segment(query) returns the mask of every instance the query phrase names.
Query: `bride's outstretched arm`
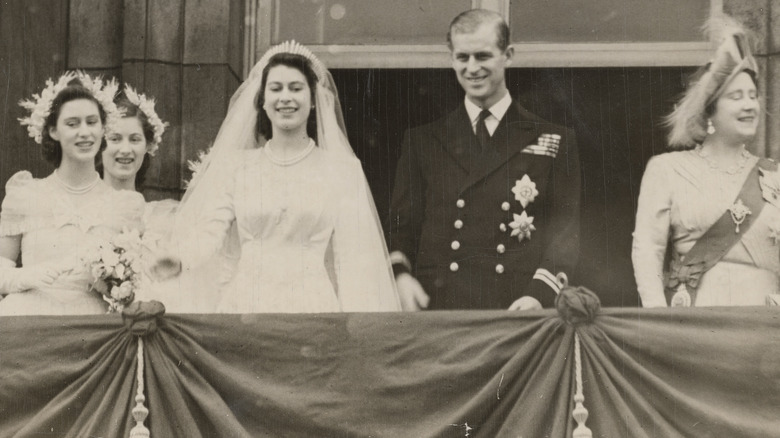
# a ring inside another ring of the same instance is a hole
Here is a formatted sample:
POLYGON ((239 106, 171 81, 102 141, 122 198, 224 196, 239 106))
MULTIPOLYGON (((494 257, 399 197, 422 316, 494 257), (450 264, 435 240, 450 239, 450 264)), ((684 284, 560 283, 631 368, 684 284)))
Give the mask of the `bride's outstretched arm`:
POLYGON ((224 182, 218 186, 209 188, 207 193, 199 193, 198 196, 204 196, 204 201, 198 211, 183 208, 178 211, 174 221, 174 227, 171 240, 166 249, 156 256, 151 269, 153 275, 159 279, 165 279, 179 274, 183 271, 195 270, 202 265, 221 248, 235 219, 233 183, 224 182))

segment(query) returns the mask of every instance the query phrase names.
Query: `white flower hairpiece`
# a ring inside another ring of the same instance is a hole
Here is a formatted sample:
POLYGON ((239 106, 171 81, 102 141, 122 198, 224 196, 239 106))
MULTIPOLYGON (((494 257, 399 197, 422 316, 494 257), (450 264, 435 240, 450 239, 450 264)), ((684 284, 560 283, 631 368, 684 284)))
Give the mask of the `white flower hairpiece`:
POLYGON ((194 160, 188 160, 187 165, 192 174, 190 179, 184 181, 185 185, 185 188, 189 188, 196 179, 204 169, 208 166, 210 159, 210 155, 213 145, 211 145, 205 150, 199 150, 197 154, 197 158, 194 160))
POLYGON ((126 84, 124 89, 125 95, 129 101, 138 107, 146 116, 149 122, 153 126, 154 137, 153 141, 147 145, 147 151, 151 156, 155 155, 162 140, 162 136, 166 128, 169 124, 161 120, 155 110, 155 100, 152 98, 148 98, 143 94, 138 93, 130 86, 126 84))
POLYGON ((36 143, 41 144, 46 119, 51 113, 52 102, 61 91, 65 89, 72 80, 79 79, 84 87, 89 90, 100 104, 106 114, 106 126, 110 126, 119 119, 120 114, 113 100, 118 90, 118 84, 113 79, 105 83, 99 78, 93 78, 81 71, 74 72, 70 71, 64 74, 55 82, 50 79, 46 80, 46 87, 38 94, 34 94, 31 99, 20 100, 19 105, 31 112, 30 116, 18 119, 22 126, 26 126, 30 137, 34 139, 36 143))
POLYGON ((288 53, 302 56, 308 59, 311 63, 320 83, 325 83, 327 76, 327 70, 320 60, 306 47, 293 40, 289 40, 272 47, 263 55, 258 64, 264 66, 268 63, 271 57, 280 53, 288 53))

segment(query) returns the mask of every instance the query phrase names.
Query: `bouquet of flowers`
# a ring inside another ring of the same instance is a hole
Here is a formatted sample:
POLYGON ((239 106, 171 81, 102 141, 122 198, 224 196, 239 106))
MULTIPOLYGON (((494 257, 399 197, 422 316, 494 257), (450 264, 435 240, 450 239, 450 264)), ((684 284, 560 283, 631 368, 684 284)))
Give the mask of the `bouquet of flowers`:
POLYGON ((103 299, 109 304, 109 312, 120 312, 134 300, 136 291, 142 282, 141 247, 141 239, 139 231, 125 229, 111 239, 99 243, 97 248, 84 257, 84 262, 92 277, 91 289, 101 294, 103 299))

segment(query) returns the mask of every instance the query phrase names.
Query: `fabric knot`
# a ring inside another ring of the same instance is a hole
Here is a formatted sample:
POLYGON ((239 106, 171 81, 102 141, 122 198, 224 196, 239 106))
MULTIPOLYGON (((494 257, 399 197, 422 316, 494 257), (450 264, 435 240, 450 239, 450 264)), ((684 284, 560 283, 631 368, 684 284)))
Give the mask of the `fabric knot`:
POLYGON ((155 301, 143 302, 135 301, 125 308, 122 312, 122 318, 126 328, 132 335, 143 337, 155 333, 158 327, 158 318, 165 313, 165 307, 161 302, 155 301))
POLYGON ((598 297, 595 293, 584 287, 567 287, 562 289, 556 299, 556 307, 561 318, 570 324, 575 325, 593 322, 600 309, 600 301, 598 297))
POLYGON ((680 262, 673 261, 670 266, 670 270, 667 281, 666 287, 670 289, 676 289, 680 284, 684 284, 690 288, 697 289, 701 277, 705 271, 705 262, 700 262, 688 265, 681 264, 680 262))

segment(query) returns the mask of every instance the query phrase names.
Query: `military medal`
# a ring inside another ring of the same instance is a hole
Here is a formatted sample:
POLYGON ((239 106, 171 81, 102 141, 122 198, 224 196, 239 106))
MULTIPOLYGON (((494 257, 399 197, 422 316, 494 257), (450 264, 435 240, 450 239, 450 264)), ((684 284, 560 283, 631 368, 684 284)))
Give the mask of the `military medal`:
POLYGON ((535 182, 534 183, 526 173, 520 180, 516 180, 515 186, 511 190, 514 194, 517 201, 521 203, 522 207, 526 208, 529 203, 534 201, 539 194, 535 182))
POLYGON ((513 237, 517 236, 519 243, 526 239, 531 239, 531 232, 537 230, 533 224, 534 217, 528 215, 524 210, 521 215, 513 214, 514 220, 508 225, 512 228, 511 235, 513 237))
POLYGON ((732 220, 735 225, 735 232, 738 233, 740 232, 740 226, 744 221, 748 215, 752 214, 749 208, 745 206, 741 199, 737 199, 737 201, 728 209, 731 215, 732 220))

